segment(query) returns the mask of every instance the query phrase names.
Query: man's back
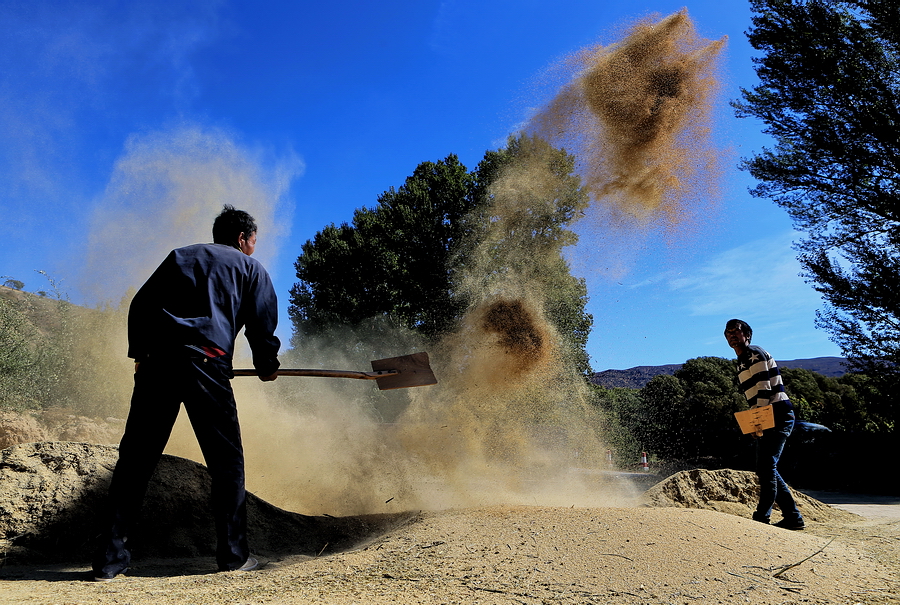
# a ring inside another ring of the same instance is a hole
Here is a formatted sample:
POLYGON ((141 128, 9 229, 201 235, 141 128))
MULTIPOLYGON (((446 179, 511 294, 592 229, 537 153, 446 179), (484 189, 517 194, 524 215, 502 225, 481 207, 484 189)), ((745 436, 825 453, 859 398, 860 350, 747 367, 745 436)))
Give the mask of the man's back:
POLYGON ((173 250, 137 293, 129 310, 129 356, 139 361, 154 353, 164 354, 189 346, 214 348, 223 351, 228 360, 233 356, 235 339, 242 326, 253 350, 254 364, 263 376, 278 368, 277 355, 280 343, 274 333, 277 322, 277 299, 268 274, 260 263, 233 247, 221 244, 196 244, 173 250))

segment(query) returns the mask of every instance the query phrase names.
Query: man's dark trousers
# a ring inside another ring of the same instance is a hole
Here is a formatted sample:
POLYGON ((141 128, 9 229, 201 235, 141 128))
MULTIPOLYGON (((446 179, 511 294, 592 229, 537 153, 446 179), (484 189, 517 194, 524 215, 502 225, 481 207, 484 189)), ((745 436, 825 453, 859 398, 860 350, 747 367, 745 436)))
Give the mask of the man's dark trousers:
POLYGON ((130 552, 125 542, 138 518, 147 487, 168 440, 183 402, 211 476, 212 489, 211 501, 217 536, 216 559, 220 570, 233 570, 241 566, 249 557, 243 451, 235 401, 230 383, 230 365, 225 361, 200 355, 155 356, 143 361, 135 375, 135 383, 129 415, 119 449, 119 456, 110 487, 110 515, 106 521, 104 542, 94 556, 93 569, 97 574, 118 574, 130 565, 130 552))
POLYGON ((778 420, 775 427, 764 431, 763 436, 756 440, 756 471, 760 484, 760 493, 759 502, 753 518, 768 523, 774 503, 778 505, 784 518, 791 521, 803 519, 789 488, 778 471, 777 466, 787 439, 791 434, 795 420, 794 411, 788 411, 783 419, 778 420))

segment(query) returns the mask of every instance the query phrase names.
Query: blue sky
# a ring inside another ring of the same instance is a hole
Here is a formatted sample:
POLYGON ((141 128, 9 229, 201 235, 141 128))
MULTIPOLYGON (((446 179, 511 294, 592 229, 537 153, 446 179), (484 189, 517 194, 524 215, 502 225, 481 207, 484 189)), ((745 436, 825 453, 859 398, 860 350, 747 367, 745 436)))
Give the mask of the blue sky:
POLYGON ((675 232, 635 233, 624 239, 583 224, 581 244, 567 251, 574 272, 587 280, 595 326, 589 345, 594 370, 680 362, 701 355, 731 356, 721 333, 726 319, 740 316, 754 326, 755 341, 783 360, 841 354, 813 322, 821 298, 800 277, 791 242, 799 238, 782 209, 747 194, 752 179, 736 168, 738 159, 767 144, 758 122, 736 119, 725 102, 756 81, 744 32, 750 25, 750 8, 745 0, 610 3, 573 0, 402 0, 391 3, 347 2, 21 2, 6 0, 0 10, 0 210, 8 237, 0 257, 0 274, 24 281, 26 291, 48 289, 38 270, 47 271, 73 301, 87 304, 120 299, 127 287, 137 287, 169 248, 208 239, 208 219, 223 200, 247 207, 261 219, 259 256, 271 271, 282 304, 282 339, 288 338, 287 292, 295 279, 292 266, 302 244, 326 224, 350 221, 354 208, 373 205, 381 191, 401 185, 417 164, 455 154, 472 169, 488 149, 495 149, 549 94, 537 84, 548 68, 568 54, 595 43, 615 41, 622 26, 651 13, 667 15, 686 7, 700 35, 713 40, 728 35, 714 135, 723 156, 722 199, 714 208, 698 210, 692 224, 675 232))

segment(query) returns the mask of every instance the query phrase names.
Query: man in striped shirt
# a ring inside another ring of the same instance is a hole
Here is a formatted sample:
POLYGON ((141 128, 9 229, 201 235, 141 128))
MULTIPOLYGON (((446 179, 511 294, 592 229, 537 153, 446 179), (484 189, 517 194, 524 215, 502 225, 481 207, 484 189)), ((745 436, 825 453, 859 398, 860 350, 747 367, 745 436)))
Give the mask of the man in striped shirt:
POLYGON ((760 484, 760 499, 752 519, 768 524, 773 506, 776 502, 784 517, 774 525, 785 529, 800 530, 806 526, 797 507, 790 490, 778 472, 777 465, 787 439, 791 433, 795 422, 793 407, 785 391, 780 371, 771 355, 761 347, 751 344, 752 330, 746 322, 738 319, 732 319, 727 322, 724 334, 729 344, 737 355, 737 381, 748 402, 751 409, 771 405, 775 421, 775 427, 765 430, 756 443, 756 471, 760 484))

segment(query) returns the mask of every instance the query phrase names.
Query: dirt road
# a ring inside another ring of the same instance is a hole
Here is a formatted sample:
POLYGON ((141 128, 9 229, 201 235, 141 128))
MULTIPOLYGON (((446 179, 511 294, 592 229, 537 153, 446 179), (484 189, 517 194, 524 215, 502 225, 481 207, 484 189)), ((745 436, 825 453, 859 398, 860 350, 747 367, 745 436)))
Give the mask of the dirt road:
POLYGON ((803 490, 807 495, 832 506, 871 519, 885 519, 900 520, 900 497, 890 496, 821 491, 813 491, 803 490))

